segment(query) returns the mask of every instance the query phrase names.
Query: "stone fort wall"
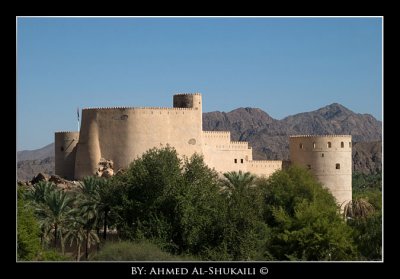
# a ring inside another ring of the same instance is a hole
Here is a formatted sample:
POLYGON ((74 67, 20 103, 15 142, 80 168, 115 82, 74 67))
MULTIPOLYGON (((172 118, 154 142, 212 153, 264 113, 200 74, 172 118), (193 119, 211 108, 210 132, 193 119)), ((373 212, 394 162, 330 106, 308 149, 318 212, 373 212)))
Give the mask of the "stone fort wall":
MULTIPOLYGON (((134 160, 151 148, 169 145, 175 147, 178 153, 183 156, 190 156, 195 152, 202 153, 202 123, 201 94, 190 95, 193 101, 188 105, 198 102, 196 106, 190 109, 182 106, 188 103, 175 101, 182 107, 166 108, 155 107, 139 108, 120 107, 110 108, 90 108, 82 110, 82 123, 76 157, 75 172, 75 178, 79 179, 94 173, 101 158, 114 160, 114 169, 125 168, 134 160)), ((178 101, 182 96, 184 101, 189 95, 175 95, 178 101)))
MULTIPOLYGON (((159 107, 126 107, 86 108, 82 110, 82 120, 80 132, 55 132, 55 172, 60 176, 71 179, 81 179, 86 176, 93 175, 96 171, 101 158, 114 161, 114 170, 127 167, 130 163, 151 148, 170 146, 175 148, 180 156, 189 157, 195 153, 203 155, 206 164, 221 173, 232 171, 250 172, 260 176, 269 176, 276 171, 282 169, 284 163, 279 160, 253 160, 252 149, 247 142, 231 141, 230 131, 202 131, 202 102, 201 93, 193 94, 177 94, 173 96, 173 108, 159 107)), ((289 142, 291 163, 297 164, 310 169, 323 185, 328 188, 340 203, 351 199, 352 160, 351 155, 351 136, 291 136, 289 142)))

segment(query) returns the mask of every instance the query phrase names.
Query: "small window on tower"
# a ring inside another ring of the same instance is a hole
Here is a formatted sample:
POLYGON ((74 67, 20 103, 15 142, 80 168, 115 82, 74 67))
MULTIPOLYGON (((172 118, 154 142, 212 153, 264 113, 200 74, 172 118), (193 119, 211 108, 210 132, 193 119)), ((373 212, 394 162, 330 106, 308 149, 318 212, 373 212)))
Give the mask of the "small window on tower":
POLYGON ((242 159, 241 159, 241 160, 242 165, 244 160, 242 159))
POLYGON ((299 145, 300 150, 301 149, 303 149, 303 144, 301 142, 299 145))
POLYGON ((64 151, 64 147, 62 145, 61 149, 62 153, 64 151))
POLYGON ((341 142, 341 148, 344 148, 344 142, 341 142))
POLYGON ((237 159, 234 159, 234 163, 237 163, 237 159))
POLYGON ((316 147, 316 143, 314 141, 313 143, 313 149, 317 148, 316 147))
POLYGON ((338 162, 336 165, 336 169, 340 169, 340 164, 338 162))
POLYGON ((324 157, 324 153, 323 154, 322 152, 321 157, 324 157))
POLYGON ((352 143, 350 141, 349 143, 349 148, 353 147, 352 146, 352 143))
POLYGON ((331 148, 332 147, 331 142, 328 142, 327 145, 328 148, 331 148))

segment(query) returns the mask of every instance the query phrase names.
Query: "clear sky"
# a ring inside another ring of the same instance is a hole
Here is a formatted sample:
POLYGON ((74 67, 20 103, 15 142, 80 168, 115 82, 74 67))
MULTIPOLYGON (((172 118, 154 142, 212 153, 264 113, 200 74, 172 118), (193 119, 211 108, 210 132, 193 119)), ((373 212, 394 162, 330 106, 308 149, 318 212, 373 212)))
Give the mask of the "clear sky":
POLYGON ((35 149, 40 148, 54 141, 54 131, 77 130, 76 108, 111 106, 172 106, 172 94, 198 92, 203 93, 203 111, 230 111, 239 107, 258 107, 277 119, 305 111, 311 111, 336 102, 358 113, 368 113, 382 121, 382 18, 36 18, 18 17, 17 22, 17 150, 35 149))

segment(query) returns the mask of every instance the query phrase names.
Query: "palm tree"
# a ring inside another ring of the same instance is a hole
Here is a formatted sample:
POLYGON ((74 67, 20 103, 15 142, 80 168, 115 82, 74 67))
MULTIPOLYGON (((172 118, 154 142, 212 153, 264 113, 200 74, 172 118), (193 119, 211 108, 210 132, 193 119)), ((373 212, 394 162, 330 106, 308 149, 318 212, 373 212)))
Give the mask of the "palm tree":
POLYGON ((86 177, 83 181, 79 186, 81 205, 82 209, 83 209, 89 214, 88 218, 93 220, 94 225, 96 228, 98 235, 100 235, 100 227, 103 223, 103 239, 106 240, 106 232, 107 228, 108 214, 110 210, 109 201, 110 197, 109 188, 110 185, 106 179, 99 178, 93 177, 86 177))
POLYGON ((225 187, 225 191, 227 191, 229 195, 230 194, 234 191, 238 191, 242 192, 244 190, 253 186, 256 178, 257 177, 249 172, 244 173, 241 171, 238 172, 228 172, 223 174, 226 179, 227 180, 223 180, 223 184, 225 187))
POLYGON ((100 230, 101 215, 100 213, 103 209, 103 203, 101 202, 100 189, 102 183, 99 178, 91 177, 85 177, 82 183, 80 183, 79 188, 78 203, 80 210, 81 215, 84 221, 85 237, 85 256, 88 260, 88 251, 93 241, 99 244, 99 238, 92 231, 95 227, 98 235, 100 230))
POLYGON ((33 185, 33 189, 32 190, 28 192, 27 197, 31 200, 36 203, 45 203, 45 199, 49 194, 57 189, 55 184, 51 182, 45 181, 41 181, 33 185))
POLYGON ((362 219, 368 216, 374 212, 375 210, 373 206, 366 200, 362 198, 357 199, 351 200, 344 205, 343 210, 343 215, 345 219, 345 220, 353 218, 356 219, 362 219))
POLYGON ((77 251, 76 261, 80 261, 81 253, 81 249, 82 243, 86 236, 86 234, 84 228, 84 223, 83 219, 79 216, 79 210, 75 209, 70 219, 69 218, 68 227, 69 229, 65 237, 65 239, 70 241, 70 246, 72 246, 75 240, 76 243, 77 251))
POLYGON ((54 246, 56 249, 58 236, 60 236, 60 240, 61 244, 62 252, 64 255, 63 227, 67 220, 71 210, 70 206, 74 200, 65 192, 58 190, 54 190, 44 197, 44 203, 41 203, 37 209, 37 213, 45 232, 50 232, 52 229, 54 233, 54 246))

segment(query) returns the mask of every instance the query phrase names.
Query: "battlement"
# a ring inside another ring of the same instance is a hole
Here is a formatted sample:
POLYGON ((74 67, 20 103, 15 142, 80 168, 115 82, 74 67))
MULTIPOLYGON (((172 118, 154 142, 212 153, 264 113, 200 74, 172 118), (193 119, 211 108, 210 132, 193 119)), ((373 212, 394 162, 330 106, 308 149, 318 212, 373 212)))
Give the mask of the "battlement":
POLYGON ((293 135, 288 137, 293 138, 310 138, 327 137, 345 137, 347 138, 352 136, 350 135, 336 135, 330 134, 332 135, 293 135))
POLYGON ((229 144, 230 140, 230 131, 201 131, 203 132, 203 136, 206 140, 207 139, 214 141, 218 141, 223 138, 223 142, 227 144, 229 144))
POLYGON ((226 144, 221 143, 216 145, 215 147, 220 150, 229 150, 227 149, 236 150, 241 149, 241 150, 245 149, 249 149, 248 148, 247 142, 243 143, 244 142, 230 142, 226 144))
POLYGON ((271 175, 275 172, 282 169, 282 162, 284 161, 278 160, 249 160, 247 163, 247 170, 252 173, 263 176, 267 176, 267 177, 271 175))
POLYGON ((208 134, 223 134, 227 135, 225 134, 230 134, 230 131, 203 131, 203 133, 208 134))
POLYGON ((248 142, 242 141, 231 141, 230 144, 244 145, 248 145, 248 142))
POLYGON ((247 163, 251 164, 282 164, 282 160, 252 160, 247 163))
POLYGON ((79 131, 56 131, 55 134, 66 134, 71 133, 72 134, 79 133, 79 131))
POLYGON ((168 107, 88 107, 86 108, 81 109, 84 110, 100 110, 98 111, 105 110, 148 110, 172 110, 170 111, 180 110, 192 111, 196 110, 192 108, 188 108, 172 107, 174 108, 168 107))
POLYGON ((196 95, 201 96, 201 93, 176 93, 178 94, 174 94, 174 96, 187 96, 196 95))

